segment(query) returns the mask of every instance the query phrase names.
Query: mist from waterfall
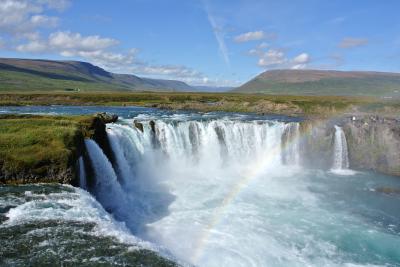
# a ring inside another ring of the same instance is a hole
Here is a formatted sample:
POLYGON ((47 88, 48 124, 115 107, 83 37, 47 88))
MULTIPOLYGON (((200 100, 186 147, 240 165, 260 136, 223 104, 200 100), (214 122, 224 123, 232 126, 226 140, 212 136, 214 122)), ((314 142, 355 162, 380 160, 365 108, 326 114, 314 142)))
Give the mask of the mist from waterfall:
MULTIPOLYGON (((132 119, 125 119, 116 124, 107 124, 107 134, 113 152, 114 162, 110 162, 94 141, 87 140, 86 144, 95 173, 95 183, 90 190, 109 212, 117 219, 124 222, 134 235, 165 248, 183 262, 201 266, 343 266, 350 262, 353 254, 375 257, 374 248, 366 249, 357 246, 344 253, 341 242, 347 238, 347 228, 354 232, 353 241, 363 243, 368 227, 356 217, 349 217, 341 212, 332 212, 327 204, 321 204, 318 197, 308 189, 314 185, 313 179, 324 173, 309 175, 310 171, 301 166, 301 136, 299 123, 261 120, 235 120, 229 119, 193 120, 183 117, 140 118, 143 128, 135 127, 132 119), (150 126, 150 120, 154 120, 155 128, 150 126), (332 243, 332 237, 340 239, 332 243), (341 225, 347 225, 346 230, 341 225)), ((334 156, 341 159, 334 164, 344 170, 348 167, 346 142, 343 131, 337 126, 334 138, 334 156)))

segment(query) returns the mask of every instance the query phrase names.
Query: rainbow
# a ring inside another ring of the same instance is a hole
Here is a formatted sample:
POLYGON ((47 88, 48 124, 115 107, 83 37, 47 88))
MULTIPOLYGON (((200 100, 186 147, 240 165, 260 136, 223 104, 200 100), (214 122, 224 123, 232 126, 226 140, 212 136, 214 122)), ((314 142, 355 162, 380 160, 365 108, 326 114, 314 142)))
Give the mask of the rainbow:
POLYGON ((297 142, 301 142, 312 130, 314 128, 326 122, 328 120, 319 120, 314 123, 312 127, 307 127, 300 131, 300 136, 289 136, 289 138, 286 142, 275 145, 263 159, 250 166, 240 175, 241 179, 234 185, 222 201, 220 205, 215 209, 214 214, 210 221, 204 229, 197 242, 191 258, 192 264, 197 264, 201 257, 211 233, 212 229, 216 228, 219 223, 221 222, 224 217, 225 211, 243 190, 248 186, 250 182, 258 177, 266 168, 271 161, 276 157, 281 155, 281 153, 287 150, 297 142))

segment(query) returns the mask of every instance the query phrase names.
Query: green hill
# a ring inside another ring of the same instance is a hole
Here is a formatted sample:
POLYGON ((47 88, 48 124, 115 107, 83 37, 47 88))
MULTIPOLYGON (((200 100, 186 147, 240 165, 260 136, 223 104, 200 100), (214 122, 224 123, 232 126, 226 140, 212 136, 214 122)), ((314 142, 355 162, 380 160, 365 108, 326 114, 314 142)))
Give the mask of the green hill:
POLYGON ((185 83, 180 81, 142 78, 134 75, 122 74, 115 74, 93 65, 89 63, 76 61, 61 61, 41 60, 19 59, 0 58, 0 92, 52 91, 150 91, 193 91, 194 89, 185 83))
POLYGON ((400 73, 342 71, 312 70, 271 70, 263 73, 239 87, 233 90, 233 92, 244 93, 256 93, 290 95, 327 95, 350 96, 367 96, 390 97, 396 97, 400 96, 400 73))

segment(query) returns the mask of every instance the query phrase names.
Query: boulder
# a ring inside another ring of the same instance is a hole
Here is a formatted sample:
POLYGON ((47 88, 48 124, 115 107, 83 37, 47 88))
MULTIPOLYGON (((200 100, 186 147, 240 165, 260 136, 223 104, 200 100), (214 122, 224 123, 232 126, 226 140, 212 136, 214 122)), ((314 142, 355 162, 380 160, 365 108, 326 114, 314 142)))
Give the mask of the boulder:
POLYGON ((118 120, 118 116, 115 114, 108 113, 106 112, 100 112, 102 113, 98 113, 94 115, 99 118, 105 123, 113 123, 117 121, 118 120))

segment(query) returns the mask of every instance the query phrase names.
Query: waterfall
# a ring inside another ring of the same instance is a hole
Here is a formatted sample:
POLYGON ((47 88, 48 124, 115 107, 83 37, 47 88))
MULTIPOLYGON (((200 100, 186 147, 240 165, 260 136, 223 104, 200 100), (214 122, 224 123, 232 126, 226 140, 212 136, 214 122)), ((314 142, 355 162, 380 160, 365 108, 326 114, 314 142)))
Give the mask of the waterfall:
MULTIPOLYGON (((240 166, 270 158, 269 163, 281 164, 281 138, 286 126, 281 122, 262 122, 256 121, 248 122, 225 120, 197 121, 172 121, 156 120, 156 141, 153 138, 149 124, 144 122, 144 133, 132 126, 115 124, 109 126, 108 135, 112 148, 117 159, 117 173, 125 180, 134 178, 129 178, 144 162, 149 165, 151 160, 157 165, 156 160, 167 161, 170 166, 178 166, 187 167, 202 166, 205 170, 218 169, 222 166, 240 166), (153 146, 155 141, 159 146, 153 146)), ((291 150, 296 154, 292 156, 294 164, 299 163, 298 145, 294 145, 291 150)), ((293 134, 298 136, 298 123, 293 128, 293 134)))
POLYGON ((298 123, 289 123, 285 125, 285 129, 283 134, 282 137, 282 145, 283 149, 282 154, 282 159, 283 163, 287 165, 291 165, 300 166, 300 124, 298 123))
POLYGON ((95 173, 95 182, 93 191, 96 197, 106 210, 116 212, 120 207, 121 209, 125 201, 123 192, 113 168, 112 165, 102 150, 95 141, 86 138, 85 143, 88 154, 95 173))
POLYGON ((345 135, 341 127, 335 125, 334 146, 334 156, 333 161, 332 170, 340 170, 349 169, 349 165, 347 143, 345 135))
POLYGON ((79 184, 80 188, 84 189, 85 190, 87 189, 87 185, 86 176, 85 167, 82 155, 78 160, 79 176, 79 184))
POLYGON ((133 120, 124 120, 117 124, 107 125, 107 134, 116 162, 111 163, 96 142, 92 140, 84 140, 94 172, 94 182, 90 190, 107 211, 111 212, 117 220, 122 220, 134 233, 147 232, 140 230, 150 223, 158 220, 168 213, 168 204, 173 202, 174 198, 173 190, 165 188, 168 182, 183 179, 177 183, 185 183, 189 177, 191 181, 200 181, 206 177, 218 184, 228 182, 220 179, 240 180, 249 175, 253 176, 259 173, 281 173, 283 149, 287 154, 290 160, 287 164, 299 164, 299 150, 298 145, 299 127, 298 123, 290 123, 288 145, 282 148, 282 137, 288 128, 288 123, 273 121, 238 121, 226 119, 206 120, 207 121, 159 119, 155 121, 155 131, 154 133, 148 121, 142 121, 144 128, 142 132, 133 125, 133 120))

